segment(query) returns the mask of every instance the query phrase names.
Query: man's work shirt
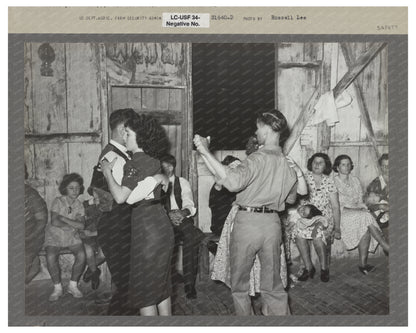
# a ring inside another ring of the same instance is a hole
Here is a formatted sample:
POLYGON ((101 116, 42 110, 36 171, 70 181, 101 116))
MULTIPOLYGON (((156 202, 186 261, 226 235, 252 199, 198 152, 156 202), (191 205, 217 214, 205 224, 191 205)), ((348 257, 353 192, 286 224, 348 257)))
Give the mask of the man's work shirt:
POLYGON ((241 206, 256 207, 260 207, 264 206, 282 212, 285 208, 285 202, 293 203, 296 199, 297 186, 297 178, 296 173, 289 165, 280 147, 272 146, 264 146, 257 151, 251 154, 235 168, 226 167, 226 178, 216 181, 226 187, 229 191, 238 192, 235 203, 241 206))
MULTIPOLYGON (((181 177, 178 177, 181 189, 182 209, 187 209, 190 211, 190 215, 187 217, 194 216, 196 212, 195 204, 194 204, 192 192, 190 184, 187 180, 181 177)), ((170 209, 172 210, 176 210, 180 209, 176 201, 173 189, 175 184, 175 177, 174 175, 169 178, 169 182, 172 183, 172 190, 170 196, 170 209)))

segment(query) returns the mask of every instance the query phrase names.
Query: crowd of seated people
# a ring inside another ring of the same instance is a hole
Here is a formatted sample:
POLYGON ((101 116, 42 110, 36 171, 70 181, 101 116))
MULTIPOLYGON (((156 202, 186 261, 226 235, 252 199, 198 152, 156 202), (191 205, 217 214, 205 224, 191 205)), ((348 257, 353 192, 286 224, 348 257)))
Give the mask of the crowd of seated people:
MULTIPOLYGON (((340 155, 336 157, 333 164, 327 154, 316 153, 308 160, 306 172, 302 175, 307 185, 307 195, 299 195, 297 205, 285 211, 286 238, 295 242, 301 256, 301 268, 296 278, 299 282, 314 278, 317 268, 312 264, 310 245, 314 247, 320 263, 320 278, 322 282, 329 282, 330 248, 335 239, 342 240, 347 251, 358 250, 358 269, 362 274, 367 275, 376 269, 373 265, 367 263, 369 252, 375 253, 378 244, 387 256, 389 252, 388 235, 389 208, 388 203, 388 154, 383 154, 379 161, 383 173, 374 179, 364 192, 359 179, 351 174, 354 166, 351 158, 347 155, 340 155)), ((215 260, 210 278, 228 283, 225 268, 223 251, 215 260)), ((260 263, 255 262, 250 277, 250 291, 251 295, 260 290, 256 276, 260 274, 260 263)), ((211 229, 213 231, 223 227, 227 219, 215 219, 217 214, 213 214, 211 229)), ((228 244, 230 236, 230 231, 228 227, 223 230, 218 244, 228 244)), ((286 245, 285 249, 288 253, 287 261, 290 265, 290 246, 286 245)), ((227 202, 227 210, 232 212, 232 203, 227 202)), ((256 148, 251 137, 247 145, 256 148)), ((210 199, 210 206, 215 206, 210 199)), ((281 274, 282 278, 289 276, 281 274)), ((226 157, 231 160, 231 155, 226 157)))

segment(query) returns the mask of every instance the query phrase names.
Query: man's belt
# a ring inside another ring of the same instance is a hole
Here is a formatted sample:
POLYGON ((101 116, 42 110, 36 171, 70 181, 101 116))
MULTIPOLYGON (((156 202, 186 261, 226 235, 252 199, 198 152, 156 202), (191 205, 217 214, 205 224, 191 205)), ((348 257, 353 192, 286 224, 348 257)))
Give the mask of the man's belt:
POLYGON ((277 213, 277 210, 274 210, 269 208, 265 206, 259 207, 258 207, 240 206, 239 205, 239 210, 244 211, 258 213, 277 213))

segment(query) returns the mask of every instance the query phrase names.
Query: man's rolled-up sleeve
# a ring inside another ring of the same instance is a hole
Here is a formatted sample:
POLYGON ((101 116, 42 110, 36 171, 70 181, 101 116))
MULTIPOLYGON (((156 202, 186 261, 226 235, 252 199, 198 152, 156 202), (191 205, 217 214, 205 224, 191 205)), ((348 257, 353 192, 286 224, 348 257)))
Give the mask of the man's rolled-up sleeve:
POLYGON ((190 184, 187 180, 183 178, 179 178, 180 183, 182 192, 181 199, 182 197, 182 209, 188 209, 190 212, 190 216, 187 217, 193 216, 196 214, 196 210, 195 205, 193 199, 192 190, 190 184))
POLYGON ((253 181, 253 177, 256 172, 257 167, 256 166, 256 159, 251 158, 254 153, 240 163, 237 167, 233 168, 226 167, 226 177, 222 179, 216 180, 217 184, 222 185, 227 188, 231 192, 238 192, 244 189, 253 181))

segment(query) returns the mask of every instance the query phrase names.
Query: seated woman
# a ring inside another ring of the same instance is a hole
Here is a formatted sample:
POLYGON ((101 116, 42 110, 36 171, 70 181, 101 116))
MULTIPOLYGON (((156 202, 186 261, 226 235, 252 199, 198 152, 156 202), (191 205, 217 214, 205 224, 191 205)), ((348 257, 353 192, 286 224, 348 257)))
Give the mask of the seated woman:
POLYGON ((67 290, 67 292, 76 298, 82 298, 83 294, 78 288, 78 281, 84 269, 85 261, 85 253, 79 231, 84 229, 85 210, 82 203, 78 200, 78 196, 83 193, 84 189, 82 177, 75 173, 71 173, 64 176, 59 188, 59 190, 62 196, 55 198, 52 204, 51 211, 51 221, 47 224, 45 236, 45 246, 48 271, 54 284, 54 290, 50 296, 48 301, 57 301, 63 294, 63 290, 61 280, 59 262, 59 254, 61 249, 67 248, 75 255, 75 260, 72 269, 72 273, 67 290))
POLYGON ((378 242, 388 254, 389 246, 384 238, 376 221, 363 202, 363 193, 359 179, 350 174, 353 168, 353 163, 351 159, 348 155, 339 155, 335 160, 333 170, 339 174, 333 178, 338 191, 341 209, 341 229, 342 239, 349 251, 358 247, 359 255, 359 264, 358 269, 365 275, 374 270, 374 266, 367 264, 368 252, 374 252, 378 242))
POLYGON ((387 240, 388 240, 389 211, 389 159, 388 154, 384 153, 380 158, 378 162, 380 166, 382 174, 374 179, 367 188, 366 199, 366 203, 370 211, 376 219, 377 222, 387 240))
POLYGON ((328 227, 323 230, 324 237, 318 237, 319 235, 312 234, 312 230, 302 232, 296 235, 296 244, 299 250, 302 259, 306 267, 305 271, 301 275, 306 281, 307 277, 313 278, 315 273, 315 269, 312 263, 310 254, 309 243, 311 240, 318 255, 321 268, 321 282, 329 282, 329 260, 327 250, 327 243, 335 238, 340 240, 341 234, 339 224, 339 206, 338 195, 333 180, 329 177, 332 165, 328 155, 321 153, 315 153, 308 161, 307 165, 308 171, 305 176, 309 191, 308 203, 317 207, 328 220, 328 227))

